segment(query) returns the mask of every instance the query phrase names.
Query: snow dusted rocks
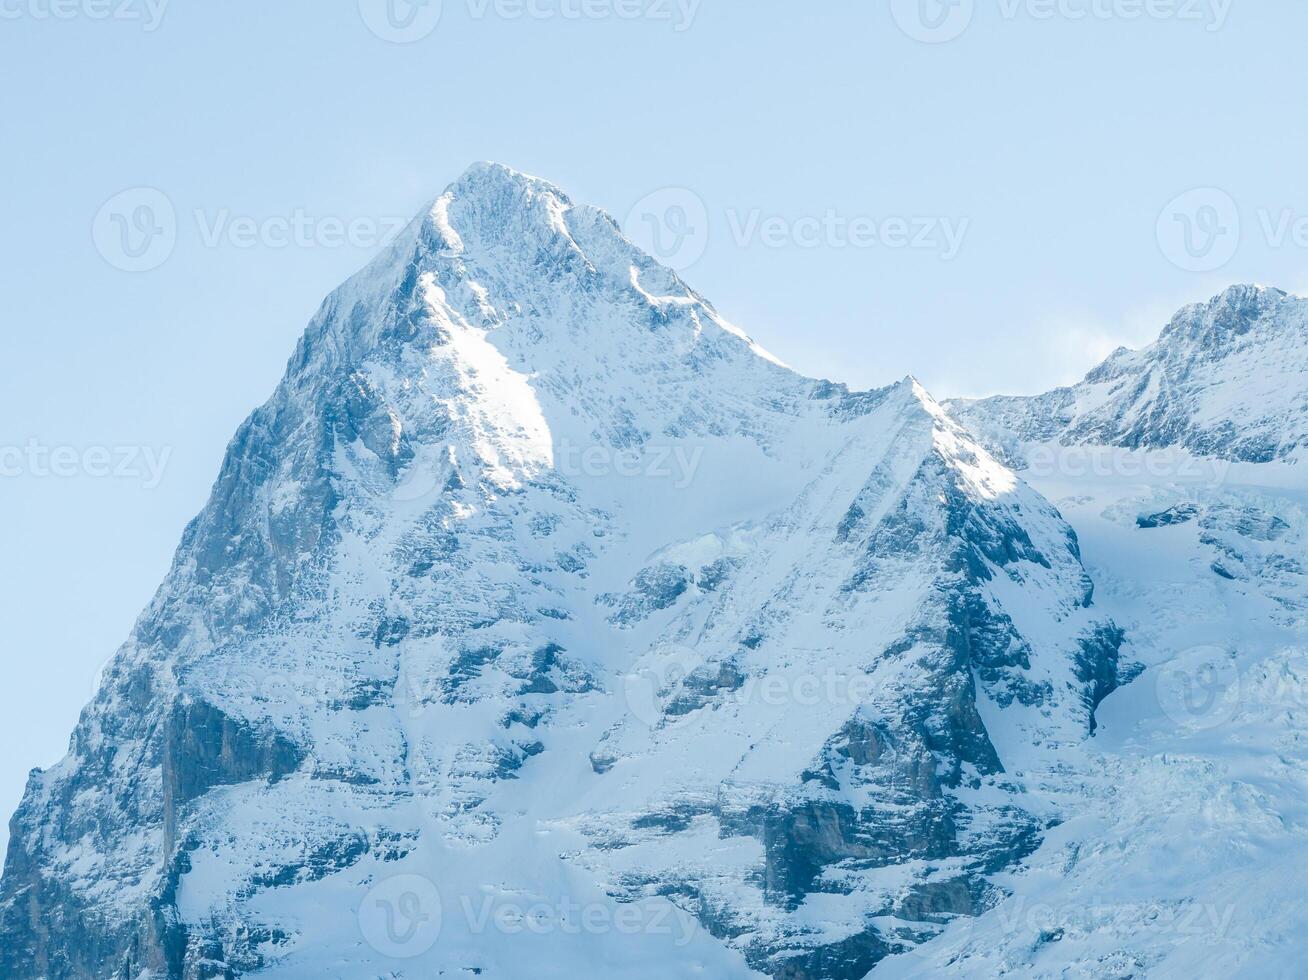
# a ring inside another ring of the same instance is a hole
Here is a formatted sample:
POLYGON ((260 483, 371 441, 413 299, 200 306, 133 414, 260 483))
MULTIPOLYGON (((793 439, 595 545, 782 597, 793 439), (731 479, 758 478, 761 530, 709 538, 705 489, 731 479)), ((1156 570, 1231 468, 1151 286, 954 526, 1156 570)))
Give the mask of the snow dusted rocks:
POLYGON ((1075 535, 1048 503, 978 445, 912 380, 865 394, 799 376, 759 348, 675 276, 629 245, 609 218, 536 179, 484 164, 450 187, 379 259, 329 297, 305 334, 276 393, 236 433, 207 507, 187 529, 171 572, 82 716, 65 761, 33 776, 18 814, 0 892, 0 974, 13 978, 550 976, 854 978, 1005 898, 996 877, 1032 853, 1067 814, 1024 773, 1055 770, 1093 731, 1096 707, 1130 674, 1121 633, 1097 608, 1075 535))

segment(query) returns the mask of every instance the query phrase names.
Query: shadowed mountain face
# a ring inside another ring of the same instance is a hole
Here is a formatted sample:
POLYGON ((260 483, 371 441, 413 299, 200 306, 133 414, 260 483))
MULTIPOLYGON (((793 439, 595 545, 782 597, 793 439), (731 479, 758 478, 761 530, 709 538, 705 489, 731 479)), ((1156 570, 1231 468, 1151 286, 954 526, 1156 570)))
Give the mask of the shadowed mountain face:
POLYGON ((450 187, 377 261, 330 296, 307 330, 276 393, 236 433, 207 507, 188 527, 171 571, 80 720, 65 761, 33 776, 18 814, 0 892, 0 974, 13 978, 561 976, 760 976, 828 980, 862 977, 888 954, 911 949, 955 919, 981 914, 1004 894, 992 878, 1030 853, 1061 816, 1010 764, 1049 765, 1092 730, 1095 706, 1119 684, 1122 633, 1097 613, 1074 534, 1045 501, 963 433, 913 380, 864 394, 799 376, 753 344, 675 276, 629 245, 609 218, 536 179, 484 164, 450 187))

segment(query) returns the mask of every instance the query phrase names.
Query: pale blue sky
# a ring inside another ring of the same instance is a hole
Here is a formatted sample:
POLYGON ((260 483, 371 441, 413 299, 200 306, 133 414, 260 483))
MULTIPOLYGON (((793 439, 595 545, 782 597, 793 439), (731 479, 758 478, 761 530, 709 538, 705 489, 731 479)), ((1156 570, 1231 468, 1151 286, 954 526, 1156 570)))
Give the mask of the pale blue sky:
POLYGON ((758 0, 458 0, 385 14, 384 1, 0 0, 0 365, 0 512, 9 531, 0 577, 6 683, 0 687, 0 810, 13 809, 26 768, 55 762, 95 677, 159 582, 184 524, 202 505, 228 439, 242 418, 271 392, 299 333, 324 294, 371 255, 372 233, 414 213, 475 159, 494 159, 545 177, 622 218, 652 193, 664 219, 693 234, 685 278, 766 346, 799 369, 870 387, 914 373, 937 395, 1037 391, 1076 378, 1115 344, 1147 342, 1175 307, 1242 280, 1303 287, 1308 206, 1303 98, 1308 7, 1295 0, 920 0, 784 3, 758 0), (119 192, 145 186, 177 214, 175 246, 151 272, 125 273, 113 238, 139 219, 140 194, 104 211, 119 192), (143 456, 128 465, 115 448, 145 447, 167 461, 157 485, 143 456), (48 475, 30 445, 63 453, 72 476, 48 475), (332 221, 354 225, 355 247, 337 245, 332 221), (285 248, 281 220, 310 222, 285 248), (412 43, 389 43, 376 35, 407 31, 412 43))

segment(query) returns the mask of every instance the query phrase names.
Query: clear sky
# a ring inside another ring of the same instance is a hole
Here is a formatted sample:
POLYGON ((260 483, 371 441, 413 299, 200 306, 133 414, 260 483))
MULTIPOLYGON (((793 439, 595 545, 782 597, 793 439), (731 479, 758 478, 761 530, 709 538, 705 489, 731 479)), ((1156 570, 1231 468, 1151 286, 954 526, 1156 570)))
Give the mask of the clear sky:
POLYGON ((161 579, 185 522, 202 506, 228 440, 243 417, 272 391, 298 335, 323 296, 374 252, 377 237, 421 207, 476 159, 496 160, 555 181, 576 199, 605 207, 684 269, 684 277, 768 348, 799 369, 868 388, 914 373, 938 396, 1043 390, 1078 377, 1118 343, 1147 343, 1176 308, 1240 280, 1303 288, 1308 251, 1304 49, 1308 7, 1299 0, 554 0, 226 0, 0 0, 0 512, 7 532, 0 569, 4 685, 0 685, 0 810, 16 805, 27 768, 56 762, 97 674, 161 579))

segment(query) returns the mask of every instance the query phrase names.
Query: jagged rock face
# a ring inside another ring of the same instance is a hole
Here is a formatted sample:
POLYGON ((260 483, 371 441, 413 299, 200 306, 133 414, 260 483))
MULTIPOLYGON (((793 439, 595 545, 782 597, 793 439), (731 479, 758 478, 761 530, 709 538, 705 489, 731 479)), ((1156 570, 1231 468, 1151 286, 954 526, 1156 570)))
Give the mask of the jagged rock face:
POLYGON ((1078 386, 1040 396, 951 403, 951 409, 979 439, 1024 468, 1019 473, 1055 503, 1077 531, 1095 582, 1097 607, 1116 624, 1091 638, 1077 676, 1094 688, 1096 737, 1065 750, 1054 768, 1016 753, 1008 758, 1065 818, 1006 882, 1012 894, 976 917, 956 919, 910 955, 883 958, 877 978, 1000 977, 1046 978, 1147 976, 1156 980, 1298 975, 1306 955, 1308 908, 1299 898, 1308 814, 1308 761, 1302 724, 1308 697, 1308 544, 1305 540, 1304 407, 1305 301, 1274 290, 1237 285, 1206 305, 1182 310, 1155 345, 1139 353, 1118 352, 1078 386), (1132 664, 1122 662, 1120 627, 1129 637, 1132 664))
POLYGON ((949 402, 949 411, 997 452, 1021 462, 1019 443, 1114 446, 1130 449, 1182 448, 1197 455, 1251 463, 1297 458, 1308 443, 1308 379, 1308 301, 1271 288, 1236 285, 1206 304, 1189 306, 1179 312, 1154 345, 1137 352, 1121 348, 1077 385, 1033 397, 1004 397, 949 402))
POLYGON ((1010 750, 1054 756, 1089 733, 1095 707, 1124 675, 1120 633, 1096 614, 1074 534, 1050 506, 963 434, 913 381, 866 394, 798 376, 762 351, 673 275, 627 244, 608 217, 505 167, 478 166, 452 187, 378 260, 325 301, 274 396, 236 434, 207 508, 187 529, 171 572, 81 719, 64 762, 32 777, 14 828, 0 896, 0 975, 18 977, 428 976, 472 970, 488 976, 675 975, 680 970, 821 980, 861 977, 884 957, 996 901, 990 876, 1029 853, 1059 814, 1035 804, 1004 762, 1010 750), (694 929, 676 942, 659 931, 490 935, 466 910, 485 896, 678 908, 694 929), (444 901, 441 941, 400 958, 359 925, 372 889, 405 874, 429 881, 444 901))

